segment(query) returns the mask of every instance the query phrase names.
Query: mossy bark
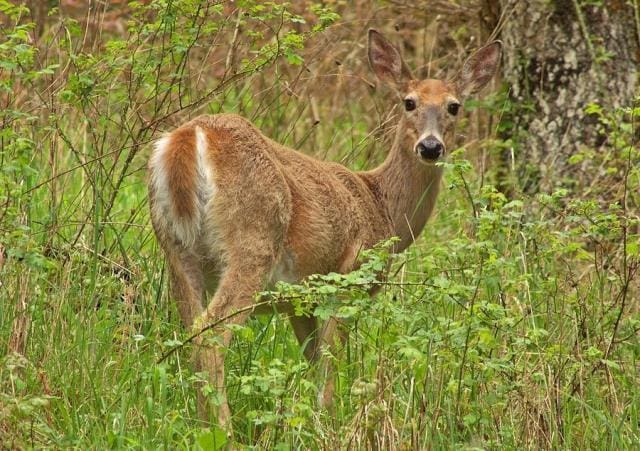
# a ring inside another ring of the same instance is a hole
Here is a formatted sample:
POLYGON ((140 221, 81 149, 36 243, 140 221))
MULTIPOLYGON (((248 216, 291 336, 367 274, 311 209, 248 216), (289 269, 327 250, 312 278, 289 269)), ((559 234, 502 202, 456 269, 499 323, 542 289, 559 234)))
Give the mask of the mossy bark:
MULTIPOLYGON (((585 113, 585 107, 591 103, 597 103, 607 109, 631 105, 638 94, 638 65, 640 58, 640 1, 605 0, 600 2, 579 0, 499 0, 504 22, 499 34, 504 43, 503 78, 510 88, 509 97, 513 104, 505 119, 511 123, 503 133, 503 138, 513 138, 513 151, 506 151, 502 159, 503 169, 501 182, 507 190, 520 189, 530 192, 552 189, 557 186, 578 187, 586 185, 599 169, 593 160, 585 159, 579 164, 569 164, 569 156, 587 148, 600 152, 610 152, 606 134, 598 131, 594 118, 585 113)), ((493 11, 495 2, 486 0, 486 11, 493 11)))

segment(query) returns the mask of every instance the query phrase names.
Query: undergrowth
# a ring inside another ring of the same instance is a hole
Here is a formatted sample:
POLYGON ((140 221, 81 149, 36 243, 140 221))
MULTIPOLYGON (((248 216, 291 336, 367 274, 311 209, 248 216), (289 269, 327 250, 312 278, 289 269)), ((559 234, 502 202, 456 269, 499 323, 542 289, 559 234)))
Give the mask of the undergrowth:
MULTIPOLYGON (((317 156, 347 163, 352 168, 370 167, 383 156, 389 115, 388 99, 373 99, 369 84, 358 85, 360 96, 349 95, 353 80, 342 72, 334 73, 336 94, 317 93, 333 83, 315 76, 334 60, 317 61, 326 48, 322 40, 340 25, 338 14, 320 5, 296 9, 293 5, 244 1, 236 6, 191 0, 132 2, 124 34, 104 35, 93 24, 52 10, 50 27, 35 43, 26 8, 0 0, 6 26, 0 30, 0 439, 3 447, 221 448, 226 436, 215 426, 201 424, 195 414, 195 391, 201 376, 191 370, 189 338, 168 295, 165 265, 149 224, 144 169, 150 141, 188 117, 205 112, 235 111, 246 115, 273 138, 317 156)), ((317 276, 298 285, 278 284, 262 298, 294 300, 300 314, 338 317, 350 338, 333 359, 339 374, 334 412, 322 411, 315 400, 324 379, 318 368, 307 363, 285 318, 276 313, 252 319, 246 326, 235 327, 235 339, 228 352, 228 393, 234 415, 235 445, 276 449, 571 448, 631 449, 640 445, 640 314, 638 306, 639 204, 638 102, 611 112, 596 104, 587 107, 615 151, 605 156, 586 150, 572 159, 591 158, 600 163, 599 183, 586 190, 561 188, 529 197, 516 189, 506 195, 497 189, 496 175, 471 164, 472 152, 462 147, 450 156, 437 212, 414 247, 392 258, 388 277, 380 277, 390 258, 387 243, 362 255, 363 264, 354 274, 317 276), (375 299, 366 294, 371 287, 379 288, 375 299)), ((473 149, 490 158, 518 143, 496 139, 495 129, 473 149)), ((497 117, 512 108, 501 93, 476 104, 497 117)))

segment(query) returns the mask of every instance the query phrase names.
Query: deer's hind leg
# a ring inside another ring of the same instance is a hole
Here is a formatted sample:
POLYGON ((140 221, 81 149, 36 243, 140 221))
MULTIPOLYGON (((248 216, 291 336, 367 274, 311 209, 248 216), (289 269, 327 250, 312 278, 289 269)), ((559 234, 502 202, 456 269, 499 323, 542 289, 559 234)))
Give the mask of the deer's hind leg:
POLYGON ((172 252, 166 252, 168 259, 171 293, 177 304, 178 311, 180 315, 183 325, 188 328, 192 326, 195 319, 202 314, 204 308, 203 304, 204 292, 204 279, 202 270, 198 258, 191 252, 187 250, 172 249, 172 252))
MULTIPOLYGON (((212 387, 218 394, 218 406, 209 403, 206 409, 207 416, 213 413, 218 419, 220 425, 231 431, 231 414, 225 392, 225 370, 224 366, 225 350, 232 340, 232 333, 228 325, 243 324, 253 311, 256 301, 256 294, 264 289, 270 279, 282 252, 286 224, 281 215, 272 213, 284 209, 265 201, 257 207, 242 209, 243 199, 234 198, 235 205, 231 206, 222 201, 215 207, 225 209, 227 213, 233 208, 240 208, 238 215, 233 214, 225 216, 233 222, 217 222, 218 247, 223 250, 224 255, 219 282, 211 301, 194 323, 194 334, 206 327, 213 326, 210 330, 198 336, 196 341, 199 367, 208 373, 208 379, 212 387), (265 211, 260 208, 270 209, 265 211)), ((218 212, 217 217, 221 219, 222 213, 218 212)))
MULTIPOLYGON (((186 328, 197 328, 195 324, 204 312, 205 286, 205 278, 199 258, 191 251, 172 247, 171 252, 166 253, 169 265, 170 285, 171 293, 176 302, 182 322, 186 328)), ((200 418, 208 420, 207 401, 200 388, 198 389, 197 398, 197 408, 200 418)), ((202 360, 202 356, 196 351, 193 356, 195 372, 207 371, 207 367, 202 360)))
POLYGON ((202 371, 206 372, 211 388, 217 392, 219 405, 215 406, 204 398, 199 405, 200 415, 208 417, 213 414, 217 418, 220 425, 231 430, 231 412, 226 398, 224 357, 225 351, 232 339, 232 332, 228 326, 235 324, 243 324, 252 312, 256 294, 263 289, 269 276, 274 263, 275 257, 265 256, 253 256, 245 254, 243 259, 231 259, 223 272, 219 285, 209 305, 196 320, 193 327, 195 334, 210 326, 211 328, 197 337, 195 341, 197 348, 197 367, 202 371))

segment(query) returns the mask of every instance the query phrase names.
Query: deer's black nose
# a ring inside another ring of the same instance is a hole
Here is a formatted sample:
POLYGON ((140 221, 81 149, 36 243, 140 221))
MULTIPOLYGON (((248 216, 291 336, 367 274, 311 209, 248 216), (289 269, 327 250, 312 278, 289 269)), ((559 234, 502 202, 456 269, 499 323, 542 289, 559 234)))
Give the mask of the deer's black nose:
POLYGON ((416 150, 422 158, 433 160, 438 159, 442 154, 443 147, 441 143, 437 139, 433 138, 428 138, 421 141, 417 144, 416 150))
POLYGON ((416 152, 423 158, 427 160, 436 160, 442 156, 444 150, 444 146, 438 139, 433 136, 429 136, 419 142, 416 146, 416 152))

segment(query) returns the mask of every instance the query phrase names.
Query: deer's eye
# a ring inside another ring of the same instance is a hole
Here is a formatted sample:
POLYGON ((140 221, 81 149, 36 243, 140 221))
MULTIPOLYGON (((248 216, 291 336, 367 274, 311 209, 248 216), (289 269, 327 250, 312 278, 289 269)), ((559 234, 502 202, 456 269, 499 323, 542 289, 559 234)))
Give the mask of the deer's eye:
POLYGON ((409 98, 408 98, 404 100, 404 104, 406 111, 411 111, 415 109, 416 107, 416 103, 413 99, 409 98))
POLYGON ((447 109, 449 113, 450 114, 454 116, 458 114, 459 109, 461 105, 458 103, 450 103, 447 108, 447 109))

